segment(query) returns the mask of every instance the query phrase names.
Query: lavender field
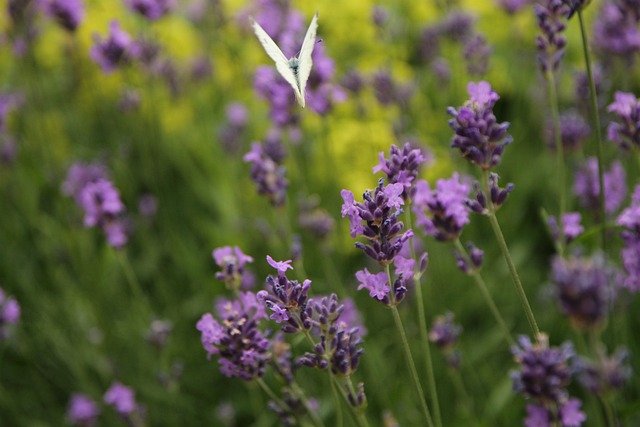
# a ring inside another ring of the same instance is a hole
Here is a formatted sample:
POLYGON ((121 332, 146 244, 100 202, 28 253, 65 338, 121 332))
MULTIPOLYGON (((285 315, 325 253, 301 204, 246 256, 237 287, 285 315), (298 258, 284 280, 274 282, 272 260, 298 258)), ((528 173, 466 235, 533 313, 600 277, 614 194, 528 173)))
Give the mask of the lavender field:
POLYGON ((640 302, 640 16, 637 0, 333 1, 260 0, 2 0, 0 14, 0 426, 343 426, 512 427, 640 426, 640 302))

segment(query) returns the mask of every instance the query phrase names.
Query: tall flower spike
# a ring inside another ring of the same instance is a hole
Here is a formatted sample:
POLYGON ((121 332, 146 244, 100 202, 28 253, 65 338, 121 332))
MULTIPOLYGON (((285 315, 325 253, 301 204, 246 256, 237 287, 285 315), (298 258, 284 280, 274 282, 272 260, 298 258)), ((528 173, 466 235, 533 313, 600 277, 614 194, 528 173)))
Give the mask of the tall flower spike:
POLYGON ((101 68, 105 74, 113 72, 118 67, 127 64, 138 56, 140 49, 128 33, 121 29, 118 21, 114 20, 110 22, 109 31, 109 35, 104 41, 98 34, 94 34, 94 45, 91 49, 90 56, 101 68))
POLYGON ((618 144, 623 150, 640 149, 640 103, 634 94, 617 91, 615 94, 615 101, 608 106, 607 111, 615 114, 617 120, 612 121, 608 127, 608 139, 618 144))
POLYGON ((566 38, 563 34, 566 28, 566 21, 571 9, 564 0, 543 0, 535 5, 535 13, 538 26, 542 33, 536 37, 536 46, 538 50, 537 58, 543 74, 550 72, 555 72, 558 68, 561 60, 564 55, 566 43, 566 38))
POLYGON ((385 158, 384 152, 379 152, 379 164, 373 167, 373 173, 382 172, 386 174, 388 183, 393 184, 400 183, 405 187, 402 196, 404 200, 412 197, 412 186, 419 173, 420 166, 427 161, 429 156, 425 156, 422 150, 417 148, 413 149, 408 141, 401 149, 394 144, 392 144, 389 155, 389 159, 385 158))
POLYGON ((453 241, 461 235, 464 225, 469 222, 469 210, 466 204, 469 191, 469 185, 460 181, 459 174, 455 173, 451 179, 441 179, 436 182, 436 188, 432 190, 426 181, 421 180, 416 183, 416 193, 414 199, 413 209, 417 216, 416 225, 422 226, 425 234, 434 236, 438 241, 453 241))
POLYGON ((455 133, 450 146, 460 151, 461 155, 484 170, 492 169, 499 164, 506 145, 512 142, 511 136, 507 134, 509 122, 499 123, 491 110, 499 97, 496 92, 492 90, 490 84, 485 81, 477 83, 470 82, 467 87, 467 91, 471 98, 457 110, 450 106, 446 111, 455 118, 449 120, 449 124, 455 133))
POLYGON ((288 182, 285 177, 285 168, 280 164, 281 158, 276 157, 273 152, 269 152, 267 144, 253 143, 250 152, 243 157, 243 161, 251 163, 251 177, 258 189, 258 193, 267 196, 273 206, 282 206, 286 201, 286 193, 288 182))
POLYGON ((85 14, 83 0, 46 0, 42 3, 46 13, 57 21, 59 25, 68 31, 74 32, 84 17, 85 14))

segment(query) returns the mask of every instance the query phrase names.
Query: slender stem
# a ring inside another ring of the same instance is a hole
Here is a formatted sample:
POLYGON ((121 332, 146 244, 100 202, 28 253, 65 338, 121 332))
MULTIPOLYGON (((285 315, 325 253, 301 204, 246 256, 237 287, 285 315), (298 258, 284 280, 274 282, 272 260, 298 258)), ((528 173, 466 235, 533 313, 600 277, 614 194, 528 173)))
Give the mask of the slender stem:
MULTIPOLYGON (((505 339, 511 348, 515 343, 508 328, 495 303, 480 273, 476 270, 472 270, 469 275, 473 278, 480 290, 495 319, 502 331, 505 339)), ((453 243, 457 251, 469 261, 469 256, 466 251, 466 250, 458 238, 453 243)))
MULTIPOLYGON (((431 400, 434 412, 435 426, 442 427, 442 423, 438 396, 433 368, 432 358, 429 345, 428 334, 423 295, 420 280, 421 275, 414 271, 414 280, 416 292, 416 298, 418 309, 418 313, 420 336, 420 340, 426 368, 427 372, 429 391, 431 395, 431 400)), ((409 241, 411 257, 416 261, 416 269, 419 268, 418 264, 419 260, 416 258, 415 249, 413 245, 413 237, 409 241)), ((411 208, 406 209, 407 226, 408 230, 412 228, 411 208)))
MULTIPOLYGON (((392 305, 390 307, 394 320, 397 329, 402 341, 403 349, 407 364, 410 370, 412 380, 420 401, 421 408, 424 414, 428 427, 434 427, 433 421, 426 401, 422 387, 419 380, 418 375, 406 335, 399 313, 396 306, 392 305)), ((389 268, 387 265, 387 273, 389 272, 389 268)))
MULTIPOLYGON (((528 321, 533 333, 534 337, 538 337, 539 333, 539 329, 534 316, 514 263, 512 259, 507 245, 496 217, 494 208, 490 197, 487 197, 487 202, 489 206, 489 212, 488 216, 490 223, 508 267, 518 296, 528 321)), ((488 172, 483 170, 483 183, 486 194, 489 194, 488 172)))
POLYGON ((144 304, 145 308, 149 311, 151 310, 148 302, 145 296, 134 272, 123 249, 116 249, 115 252, 123 270, 131 291, 131 292, 136 299, 144 304))
POLYGON ((338 387, 330 376, 329 381, 331 387, 336 413, 336 427, 342 427, 343 423, 343 417, 342 406, 338 396, 339 390, 338 392, 338 387))
MULTIPOLYGON (((601 222, 604 224, 606 220, 605 200, 605 190, 603 174, 603 146, 601 132, 601 127, 598 109, 597 95, 595 87, 587 38, 583 16, 582 8, 578 8, 578 15, 580 27, 582 42, 588 80, 589 82, 592 119, 595 128, 596 140, 596 151, 598 163, 598 178, 600 190, 599 195, 601 222)), ((606 253, 607 244, 606 243, 606 227, 602 227, 602 250, 606 253)))
POLYGON ((565 242, 563 222, 563 217, 566 210, 566 193, 565 174, 564 151, 562 143, 558 105, 558 101, 555 76, 553 71, 548 71, 545 75, 548 85, 549 101, 552 113, 556 154, 556 168, 559 190, 559 202, 558 225, 560 236, 557 246, 559 250, 559 255, 562 256, 563 254, 565 242))

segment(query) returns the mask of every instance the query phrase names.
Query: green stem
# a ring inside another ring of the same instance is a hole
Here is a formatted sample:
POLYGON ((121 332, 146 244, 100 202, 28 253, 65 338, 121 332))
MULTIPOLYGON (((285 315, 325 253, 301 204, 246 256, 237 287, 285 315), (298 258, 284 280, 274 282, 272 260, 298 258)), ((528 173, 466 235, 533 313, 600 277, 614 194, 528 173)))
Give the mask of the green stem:
POLYGON ((332 378, 329 378, 329 382, 331 387, 334 404, 336 411, 336 427, 343 427, 343 419, 342 406, 338 396, 339 390, 338 392, 338 387, 335 383, 332 378))
MULTIPOLYGON (((419 380, 418 375, 406 335, 399 313, 396 306, 392 305, 390 307, 396 327, 400 335, 402 341, 403 349, 407 364, 410 370, 412 380, 418 396, 423 413, 429 427, 434 427, 432 419, 424 394, 422 387, 419 380)), ((387 270, 388 272, 388 265, 387 270)))
MULTIPOLYGON (((438 396, 433 368, 432 356, 430 351, 424 301, 420 280, 421 274, 414 272, 414 280, 416 292, 416 296, 418 311, 420 338, 423 353, 425 357, 425 363, 428 381, 434 413, 435 426, 442 427, 442 423, 438 396)), ((413 237, 409 241, 411 257, 416 261, 416 269, 419 268, 418 264, 419 260, 416 258, 415 249, 413 245, 413 237)), ((407 226, 408 230, 412 228, 411 208, 406 209, 407 226)), ((389 274, 389 269, 386 273, 389 274)))
POLYGON ((551 70, 544 74, 548 83, 549 100, 552 113, 553 121, 556 156, 556 168, 559 190, 559 200, 558 225, 560 236, 557 246, 559 250, 559 255, 562 256, 563 254, 565 242, 563 222, 563 217, 566 210, 566 195, 565 174, 564 151, 562 143, 558 105, 555 76, 551 70))
POLYGON ((143 303, 148 312, 152 311, 151 310, 149 304, 144 294, 131 265, 129 262, 124 249, 116 249, 115 252, 123 270, 128 283, 132 294, 134 298, 143 303))
MULTIPOLYGON (((494 207, 490 197, 487 197, 487 203, 489 207, 489 212, 488 216, 490 223, 499 245, 501 251, 504 257, 511 275, 516 291, 526 315, 529 325, 532 330, 534 337, 538 337, 539 333, 539 329, 525 292, 513 261, 496 216, 494 207)), ((488 172, 483 170, 483 184, 487 196, 489 193, 488 172)))
MULTIPOLYGON (((480 273, 476 270, 471 270, 470 275, 474 280, 481 292, 495 319, 502 331, 505 339, 511 348, 515 343, 508 328, 495 303, 480 273)), ((458 238, 453 242, 454 246, 459 253, 469 261, 469 256, 466 250, 458 238)))
MULTIPOLYGON (((587 38, 583 16, 582 8, 579 8, 577 13, 579 20, 582 41, 583 51, 590 91, 590 99, 592 114, 592 120, 595 128, 596 140, 596 149, 598 164, 598 178, 600 190, 599 195, 601 221, 603 225, 606 220, 605 199, 605 191, 603 173, 603 146, 601 132, 601 127, 598 109, 597 95, 593 75, 587 38)), ((602 227, 602 249, 606 254, 606 228, 602 227)))

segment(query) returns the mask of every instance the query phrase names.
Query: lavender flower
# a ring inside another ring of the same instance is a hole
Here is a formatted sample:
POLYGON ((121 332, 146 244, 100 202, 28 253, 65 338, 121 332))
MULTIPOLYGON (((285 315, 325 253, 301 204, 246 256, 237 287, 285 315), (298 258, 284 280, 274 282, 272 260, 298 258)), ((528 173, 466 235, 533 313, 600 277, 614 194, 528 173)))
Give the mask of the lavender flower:
MULTIPOLYGON (((560 114, 560 130, 562 146, 565 152, 573 151, 577 151, 583 146, 584 142, 591 134, 591 128, 582 116, 573 110, 560 114)), ((547 128, 547 141, 549 148, 555 151, 554 126, 550 124, 547 128)))
MULTIPOLYGON (((513 183, 509 183, 506 187, 502 188, 498 185, 499 176, 495 173, 489 173, 489 199, 491 203, 492 212, 496 212, 506 201, 510 192, 512 192, 515 187, 513 183)), ((476 194, 475 200, 466 200, 465 202, 469 209, 477 214, 486 215, 490 214, 487 204, 488 199, 485 193, 481 190, 478 182, 477 181, 473 183, 476 194)))
POLYGON ((571 8, 562 0, 545 0, 535 4, 535 13, 538 26, 542 33, 536 37, 536 46, 538 50, 537 58, 543 74, 557 71, 561 60, 564 55, 566 43, 566 38, 563 33, 566 28, 566 23, 571 8))
POLYGON ((62 192, 67 195, 73 197, 77 204, 81 204, 81 193, 85 186, 89 183, 108 179, 108 174, 106 168, 102 165, 98 163, 87 163, 78 162, 71 165, 67 173, 67 176, 61 187, 62 192))
POLYGON ((145 337, 147 341, 158 349, 161 350, 165 348, 170 334, 173 328, 173 326, 171 322, 167 320, 154 319, 151 323, 149 330, 147 332, 145 337))
POLYGON ((571 365, 574 355, 573 345, 566 343, 559 347, 549 347, 548 338, 546 334, 540 334, 535 344, 527 336, 521 336, 518 340, 518 345, 513 346, 512 352, 516 361, 520 366, 520 371, 512 373, 515 391, 522 393, 529 398, 534 399, 535 403, 527 408, 529 414, 525 422, 526 426, 550 426, 557 423, 563 427, 578 427, 587 418, 579 409, 581 404, 579 400, 570 398, 566 388, 569 384, 574 371, 571 365))
POLYGON ((218 308, 218 314, 223 321, 218 322, 211 313, 205 313, 195 327, 201 332, 201 341, 208 354, 208 358, 217 354, 221 372, 228 377, 237 377, 248 381, 263 376, 266 365, 270 359, 269 348, 269 342, 258 328, 259 321, 266 317, 255 295, 249 291, 241 295, 241 299, 237 301, 222 301, 218 308))
POLYGON ((126 227, 122 216, 125 210, 124 204, 120 200, 119 192, 110 181, 100 179, 96 181, 87 183, 83 188, 80 194, 80 204, 85 211, 84 223, 85 227, 97 227, 102 229, 106 236, 109 244, 115 248, 119 248, 125 245, 128 239, 126 231, 126 227))
POLYGON ((466 247, 467 245, 468 258, 459 253, 458 251, 454 250, 454 255, 456 259, 456 266, 463 272, 467 274, 472 274, 478 271, 482 265, 484 260, 484 252, 479 248, 475 246, 474 242, 467 242, 466 247))
POLYGON ((139 426, 143 425, 144 413, 144 408, 136 403, 134 391, 130 387, 126 386, 119 382, 114 382, 105 393, 103 399, 106 404, 114 407, 114 408, 123 419, 131 426, 139 426))
POLYGON ((373 173, 382 172, 386 174, 388 183, 392 184, 401 183, 405 187, 402 196, 405 201, 412 196, 412 185, 419 173, 420 166, 428 160, 429 156, 424 154, 419 148, 412 148, 410 143, 407 142, 400 150, 395 144, 392 144, 389 155, 389 159, 385 159, 385 152, 379 152, 379 164, 373 167, 373 173))
POLYGON ((91 427, 97 425, 97 418, 100 413, 100 409, 96 403, 86 395, 78 393, 72 395, 68 405, 67 414, 67 418, 70 424, 79 427, 91 427))
POLYGON ((152 194, 146 193, 141 196, 138 201, 138 210, 141 216, 147 219, 152 219, 156 215, 157 211, 157 200, 152 194))
POLYGON ((312 326, 306 310, 308 295, 312 282, 307 279, 301 284, 295 280, 289 280, 286 275, 286 271, 294 268, 288 264, 292 261, 276 261, 268 255, 267 260, 271 266, 278 271, 278 276, 274 277, 270 274, 266 279, 266 284, 270 292, 266 291, 262 291, 258 292, 257 297, 258 301, 263 304, 265 308, 271 311, 270 319, 275 320, 278 324, 283 324, 282 329, 285 333, 293 333, 302 330, 309 330, 312 326))
POLYGON ((300 203, 300 212, 298 218, 299 223, 301 228, 309 232, 314 236, 320 239, 326 239, 335 228, 335 222, 328 212, 319 207, 319 198, 313 196, 300 203))
POLYGON ((118 67, 128 63, 139 55, 140 49, 138 45, 133 41, 131 37, 126 31, 122 30, 118 21, 112 20, 110 23, 108 39, 103 40, 98 34, 94 34, 94 46, 91 48, 90 55, 94 62, 99 65, 105 74, 111 73, 118 67))
POLYGON ((589 259, 573 257, 567 260, 560 257, 555 257, 552 262, 552 268, 551 281, 554 286, 554 291, 563 313, 569 317, 573 326, 580 330, 592 330, 599 327, 606 318, 611 300, 615 297, 610 283, 615 283, 615 273, 605 265, 602 257, 596 257, 589 259))
POLYGON ((175 6, 175 0, 125 0, 125 2, 131 10, 141 15, 150 21, 155 21, 169 13, 175 6))
POLYGON ((286 201, 286 191, 288 183, 285 177, 285 167, 280 165, 281 159, 275 156, 273 152, 269 150, 270 146, 266 143, 262 144, 256 142, 252 144, 251 151, 244 156, 243 161, 251 163, 251 175, 252 179, 257 185, 259 194, 266 195, 270 201, 274 206, 282 206, 286 201))
POLYGON ((434 236, 438 241, 453 241, 459 237, 465 224, 469 223, 469 210, 465 202, 469 192, 469 185, 460 181, 458 173, 454 173, 452 179, 441 179, 436 182, 436 187, 433 191, 426 181, 420 180, 416 183, 413 210, 416 214, 416 226, 422 226, 425 234, 434 236))
POLYGON ((45 13, 53 18, 65 29, 71 32, 74 32, 84 17, 84 5, 82 0, 45 0, 43 4, 45 13))
POLYGON ((532 0, 497 0, 498 5, 509 14, 512 15, 529 6, 532 2, 532 0))
POLYGON ((637 24, 640 20, 637 4, 631 1, 610 1, 608 2, 603 2, 600 10, 596 17, 593 27, 593 45, 595 49, 603 54, 611 54, 616 55, 632 63, 634 57, 640 50, 640 31, 637 24))
POLYGON ((450 106, 447 112, 455 118, 449 120, 449 124, 456 134, 452 140, 451 146, 460 150, 462 156, 483 169, 488 170, 498 165, 506 145, 513 141, 507 133, 509 122, 498 124, 492 110, 495 103, 499 98, 496 92, 492 90, 489 83, 482 81, 478 83, 469 83, 466 89, 471 98, 457 110, 450 106))
POLYGON ((482 76, 487 72, 489 65, 489 59, 493 51, 492 47, 488 43, 484 35, 477 33, 465 40, 463 50, 463 54, 466 61, 467 69, 468 73, 473 76, 482 76))
POLYGON ((459 368, 461 361, 460 353, 454 349, 456 343, 459 336, 462 331, 462 327, 453 321, 454 317, 453 313, 448 312, 444 315, 437 316, 429 332, 428 338, 432 342, 444 353, 447 363, 450 367, 455 369, 459 368))
POLYGON ((577 212, 569 212, 564 214, 563 214, 561 223, 562 227, 562 235, 561 233, 556 218, 552 216, 548 218, 548 223, 552 237, 556 242, 560 242, 560 235, 564 236, 565 243, 568 244, 584 231, 584 227, 580 224, 581 220, 581 214, 577 212))
MULTIPOLYGON (((598 173, 598 163, 596 157, 591 157, 586 159, 584 167, 575 174, 574 192, 578 197, 581 205, 596 215, 599 211, 599 201, 600 191, 598 173)), ((605 212, 610 215, 617 210, 625 199, 627 191, 626 184, 626 176, 625 171, 620 162, 616 161, 611 166, 610 170, 604 172, 603 178, 605 189, 605 212)))
POLYGON ((20 306, 15 298, 7 297, 2 289, 0 287, 0 342, 6 339, 10 336, 11 326, 17 324, 19 320, 21 311, 20 306))
POLYGON ((245 105, 239 102, 235 102, 228 105, 226 109, 226 114, 227 122, 218 130, 218 138, 227 152, 232 153, 236 153, 241 146, 248 120, 248 111, 245 105))
POLYGON ((321 115, 327 115, 333 108, 337 104, 345 101, 347 97, 346 92, 338 85, 332 82, 335 72, 335 62, 326 53, 324 43, 319 43, 314 49, 312 53, 313 67, 310 74, 306 91, 307 101, 310 109, 321 115))
POLYGON ((607 111, 615 113, 617 121, 612 121, 608 127, 608 139, 618 144, 623 150, 640 149, 640 103, 634 94, 617 91, 615 94, 615 101, 607 107, 607 111))
POLYGON ((394 81, 389 72, 385 70, 378 70, 374 75, 372 85, 373 83, 374 93, 377 100, 381 105, 386 106, 393 104, 404 105, 408 102, 413 93, 413 87, 409 84, 404 86, 394 81))
POLYGON ((356 277, 360 283, 357 290, 365 289, 369 291, 369 295, 373 298, 375 298, 381 301, 388 299, 388 293, 392 288, 388 285, 390 277, 384 272, 380 272, 376 274, 372 274, 366 268, 356 273, 356 277))
POLYGON ((582 358, 578 360, 579 366, 579 382, 591 393, 600 396, 622 389, 628 382, 632 375, 632 370, 629 364, 629 352, 624 346, 616 350, 611 356, 607 356, 603 350, 599 348, 598 357, 595 361, 582 358))
POLYGON ((407 230, 404 234, 400 235, 404 225, 398 218, 403 211, 400 207, 404 202, 401 196, 404 190, 403 184, 399 183, 384 186, 384 180, 380 179, 374 192, 366 191, 363 195, 363 203, 355 202, 353 195, 349 190, 340 191, 344 201, 342 208, 342 216, 349 215, 351 223, 351 236, 356 237, 359 233, 368 240, 368 244, 356 242, 355 246, 363 251, 366 255, 375 260, 382 266, 388 265, 401 250, 404 244, 413 234, 413 230, 407 230))
POLYGON ((218 266, 223 270, 215 274, 216 279, 223 281, 229 289, 234 290, 239 289, 244 280, 245 274, 244 270, 247 263, 253 262, 253 258, 244 254, 240 248, 236 246, 234 247, 226 246, 215 249, 212 254, 213 258, 218 266))
POLYGON ((627 228, 621 234, 626 246, 621 251, 622 262, 626 272, 623 282, 624 286, 632 292, 636 292, 640 291, 640 185, 636 187, 632 198, 631 205, 622 212, 616 220, 616 224, 627 228))

